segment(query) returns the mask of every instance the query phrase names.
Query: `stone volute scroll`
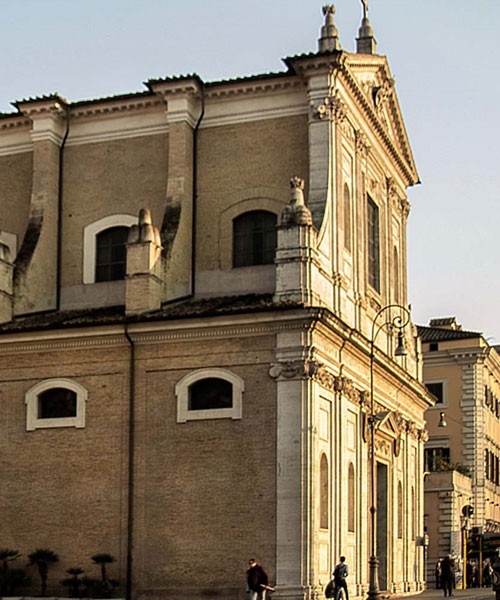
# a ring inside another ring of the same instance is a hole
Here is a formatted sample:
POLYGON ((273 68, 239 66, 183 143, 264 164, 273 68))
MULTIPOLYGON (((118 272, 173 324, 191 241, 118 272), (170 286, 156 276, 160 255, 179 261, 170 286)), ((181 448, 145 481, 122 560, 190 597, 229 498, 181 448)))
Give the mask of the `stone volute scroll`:
POLYGON ((299 177, 295 176, 290 179, 291 192, 289 205, 284 208, 282 212, 280 224, 281 226, 304 225, 312 225, 312 216, 309 208, 305 206, 304 195, 304 180, 299 177))

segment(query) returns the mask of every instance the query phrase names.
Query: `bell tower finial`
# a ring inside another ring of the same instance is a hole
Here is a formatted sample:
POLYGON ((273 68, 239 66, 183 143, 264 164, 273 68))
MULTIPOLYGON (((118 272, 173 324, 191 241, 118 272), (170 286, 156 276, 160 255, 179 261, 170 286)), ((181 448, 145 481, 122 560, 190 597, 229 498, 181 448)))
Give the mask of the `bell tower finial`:
POLYGON ((340 42, 338 36, 338 32, 335 26, 334 21, 335 8, 334 5, 325 5, 322 10, 325 17, 325 23, 321 28, 320 37, 318 41, 318 52, 337 51, 341 49, 340 42))
POLYGON ((367 0, 361 0, 363 7, 363 16, 361 25, 358 32, 357 45, 357 53, 364 54, 376 54, 376 41, 373 35, 373 31, 368 18, 368 4, 367 0))

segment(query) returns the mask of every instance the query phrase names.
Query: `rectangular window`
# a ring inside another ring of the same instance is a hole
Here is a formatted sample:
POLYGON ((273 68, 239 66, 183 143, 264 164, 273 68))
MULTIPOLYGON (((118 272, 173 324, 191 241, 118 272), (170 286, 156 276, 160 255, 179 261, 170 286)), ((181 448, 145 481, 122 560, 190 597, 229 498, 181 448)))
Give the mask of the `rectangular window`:
POLYGON ((367 198, 367 241, 368 275, 368 283, 378 292, 380 292, 380 257, 379 208, 369 195, 367 198))
POLYGON ((442 404, 444 401, 444 389, 443 382, 436 382, 432 383, 427 383, 425 384, 428 390, 436 399, 436 404, 442 404))
POLYGON ((450 456, 450 448, 430 448, 425 450, 425 470, 430 472, 437 471, 446 471, 451 469, 450 456))

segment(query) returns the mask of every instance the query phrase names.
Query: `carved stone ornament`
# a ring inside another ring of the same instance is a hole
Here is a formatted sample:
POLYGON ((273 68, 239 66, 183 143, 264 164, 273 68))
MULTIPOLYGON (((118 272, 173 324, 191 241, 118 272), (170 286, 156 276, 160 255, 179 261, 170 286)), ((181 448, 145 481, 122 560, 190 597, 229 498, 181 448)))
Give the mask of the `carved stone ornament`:
POLYGON ((323 365, 313 360, 306 359, 286 362, 275 363, 270 367, 269 374, 274 379, 311 379, 317 382, 325 388, 333 392, 341 394, 354 403, 362 407, 367 405, 368 401, 368 392, 356 388, 353 381, 347 377, 335 375, 323 365))
POLYGON ((340 123, 345 119, 346 113, 345 104, 336 96, 332 96, 325 97, 322 103, 313 107, 313 115, 320 120, 328 119, 332 121, 340 123))
POLYGON ((418 432, 418 437, 419 441, 423 442, 423 443, 427 442, 429 438, 429 434, 427 430, 425 429, 419 429, 418 432))
POLYGON ((401 213, 404 219, 407 219, 409 215, 411 209, 411 205, 410 204, 406 199, 402 198, 403 199, 399 199, 401 213))
POLYGON ((355 130, 355 147, 356 151, 361 158, 365 158, 368 154, 371 147, 365 134, 359 130, 355 130))
POLYGON ((393 449, 394 455, 395 457, 399 457, 401 452, 401 445, 402 447, 401 440, 401 435, 398 435, 394 441, 393 444, 393 449))
POLYGON ((391 93, 391 91, 394 85, 394 80, 387 80, 380 86, 374 86, 372 90, 373 100, 374 105, 379 114, 383 109, 391 93))
POLYGON ((270 376, 275 379, 304 379, 311 378, 317 371, 319 369, 319 365, 315 361, 307 360, 298 360, 294 361, 290 361, 272 364, 269 371, 270 376))
POLYGON ((303 191, 304 189, 304 180, 299 177, 295 176, 290 179, 291 192, 290 203, 282 211, 280 223, 281 226, 302 225, 312 226, 312 216, 310 210, 305 204, 303 191))
POLYGON ((374 445, 376 453, 388 457, 390 456, 392 448, 391 449, 392 444, 390 444, 387 440, 383 439, 375 439, 374 445))

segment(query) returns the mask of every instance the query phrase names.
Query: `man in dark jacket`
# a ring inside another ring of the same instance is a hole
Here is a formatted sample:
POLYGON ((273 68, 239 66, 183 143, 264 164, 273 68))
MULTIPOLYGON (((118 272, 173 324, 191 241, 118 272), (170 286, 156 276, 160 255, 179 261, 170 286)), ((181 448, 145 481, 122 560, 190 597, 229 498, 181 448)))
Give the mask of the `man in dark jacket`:
POLYGON ((343 589, 345 598, 347 600, 349 599, 348 591, 347 587, 346 578, 348 575, 348 569, 345 560, 345 556, 340 556, 340 561, 335 567, 333 574, 335 589, 335 597, 336 599, 340 589, 343 589))
POLYGON ((444 596, 452 596, 453 583, 454 571, 454 566, 450 556, 448 555, 442 560, 441 565, 441 580, 442 588, 444 592, 444 596))
POLYGON ((258 564, 254 558, 249 559, 249 568, 246 573, 247 581, 247 590, 250 594, 250 600, 265 600, 266 591, 269 587, 268 582, 268 577, 262 566, 258 564))

